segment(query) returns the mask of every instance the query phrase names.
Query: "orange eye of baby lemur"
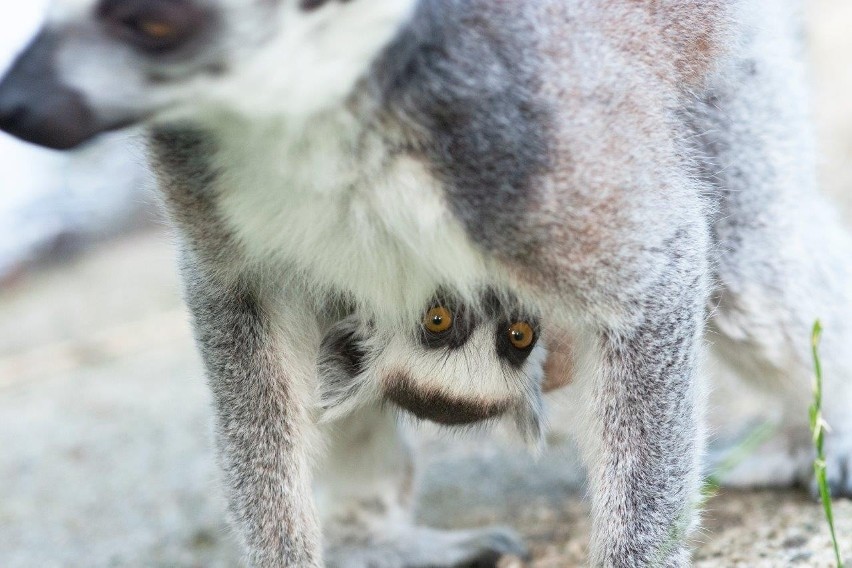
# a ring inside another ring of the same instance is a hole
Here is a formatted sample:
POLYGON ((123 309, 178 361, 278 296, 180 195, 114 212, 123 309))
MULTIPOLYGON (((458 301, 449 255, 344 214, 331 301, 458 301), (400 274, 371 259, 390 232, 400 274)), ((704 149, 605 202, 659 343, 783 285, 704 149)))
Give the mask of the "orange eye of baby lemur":
POLYGON ((521 350, 529 348, 532 344, 535 338, 535 333, 531 325, 525 322, 516 322, 510 326, 508 332, 509 340, 513 347, 521 350))
POLYGON ((442 333, 450 329, 453 324, 453 315, 446 307, 437 306, 430 309, 425 315, 423 320, 423 324, 426 330, 433 333, 442 333))

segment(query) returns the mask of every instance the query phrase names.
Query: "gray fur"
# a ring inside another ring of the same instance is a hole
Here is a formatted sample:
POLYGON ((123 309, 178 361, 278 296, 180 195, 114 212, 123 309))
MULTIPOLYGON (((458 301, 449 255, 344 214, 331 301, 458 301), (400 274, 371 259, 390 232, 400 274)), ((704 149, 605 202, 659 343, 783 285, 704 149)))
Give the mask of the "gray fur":
MULTIPOLYGON (((322 562, 313 545, 318 539, 318 528, 314 521, 315 513, 310 499, 308 431, 311 427, 308 409, 297 405, 292 369, 283 368, 277 354, 280 344, 271 328, 270 317, 250 286, 239 282, 221 282, 215 274, 206 273, 198 262, 189 257, 184 266, 188 304, 192 313, 197 340, 207 369, 216 411, 216 432, 225 482, 230 489, 229 508, 233 521, 242 527, 240 534, 253 566, 320 566, 322 562), (279 523, 279 511, 288 511, 288 520, 279 523)), ((294 353, 293 357, 311 358, 310 352, 294 353)), ((290 321, 302 323, 297 315, 290 321)))
MULTIPOLYGON (((825 318, 830 475, 840 494, 850 494, 852 367, 851 239, 815 191, 794 2, 705 0, 615 1, 353 0, 348 2, 199 0, 220 25, 201 50, 159 62, 104 34, 87 8, 68 21, 52 20, 50 58, 39 57, 37 44, 0 86, 0 124, 19 135, 63 147, 78 144, 100 128, 145 119, 156 124, 152 154, 184 251, 187 294, 216 404, 219 446, 234 522, 253 565, 318 566, 325 560, 333 566, 455 566, 475 559, 492 566, 500 552, 522 550, 512 535, 496 528, 474 533, 440 533, 410 523, 411 470, 405 443, 394 421, 368 405, 336 423, 317 426, 317 363, 323 337, 350 314, 375 325, 383 342, 416 325, 423 305, 438 288, 474 304, 483 285, 532 307, 558 340, 570 338, 573 363, 569 401, 580 423, 578 439, 589 472, 593 517, 591 564, 606 567, 687 566, 686 537, 698 522, 698 477, 702 445, 702 382, 698 372, 706 319, 717 333, 716 347, 745 375, 767 378, 795 416, 804 417, 808 382, 807 327, 817 316, 825 318), (51 117, 30 70, 44 64, 44 87, 80 113, 80 126, 57 131, 49 120, 24 124, 20 116, 51 117), (291 31, 304 45, 287 44, 291 31)), ((323 358, 338 400, 358 394, 348 389, 355 357, 323 358)), ((789 459, 783 482, 799 480, 800 461, 789 459)), ((782 441, 795 443, 807 430, 792 422, 782 441)), ((752 465, 739 479, 765 483, 752 465)), ((59 0, 79 8, 88 0, 59 0)))
POLYGON ((548 169, 547 137, 553 108, 533 92, 542 72, 536 63, 536 9, 531 5, 502 6, 498 4, 463 0, 420 2, 416 14, 374 66, 375 95, 395 120, 413 121, 424 135, 409 141, 428 156, 437 176, 443 181, 451 207, 473 238, 484 249, 514 257, 532 252, 537 245, 534 235, 521 227, 528 225, 527 212, 536 198, 536 176, 548 169))
MULTIPOLYGON (((601 540, 593 550, 593 564, 607 566, 634 565, 640 566, 681 565, 689 557, 681 541, 693 528, 700 484, 697 468, 702 445, 699 429, 700 404, 696 396, 696 374, 704 313, 704 296, 708 290, 707 265, 700 252, 681 255, 683 241, 670 244, 670 262, 658 287, 651 293, 645 308, 649 315, 640 325, 626 333, 622 331, 606 331, 598 339, 603 361, 597 384, 591 385, 595 407, 588 409, 588 420, 600 428, 600 446, 585 449, 600 455, 586 455, 587 463, 596 464, 590 471, 596 532, 601 540), (660 544, 653 548, 646 546, 649 540, 660 544)), ((694 237, 683 234, 684 241, 694 237)))

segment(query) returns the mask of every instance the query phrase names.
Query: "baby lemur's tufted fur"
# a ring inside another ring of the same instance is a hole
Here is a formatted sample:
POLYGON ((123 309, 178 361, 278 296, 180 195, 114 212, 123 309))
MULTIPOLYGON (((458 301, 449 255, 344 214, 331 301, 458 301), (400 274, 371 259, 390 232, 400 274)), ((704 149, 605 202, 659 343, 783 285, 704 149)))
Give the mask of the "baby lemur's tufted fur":
MULTIPOLYGON (((538 317, 543 346, 570 337, 571 360, 546 367, 572 373, 569 400, 588 471, 593 521, 589 563, 606 567, 688 566, 686 538, 697 522, 704 391, 698 366, 707 342, 744 376, 759 379, 787 402, 786 430, 729 481, 744 484, 786 484, 809 479, 805 416, 809 381, 808 330, 816 316, 824 319, 829 472, 837 495, 852 495, 852 241, 815 188, 796 1, 783 0, 56 0, 44 29, 0 84, 0 129, 54 149, 74 147, 105 131, 137 123, 149 124, 152 161, 180 242, 186 296, 213 392, 220 459, 236 531, 253 566, 403 567, 493 565, 502 552, 523 553, 522 543, 505 528, 448 533, 417 526, 411 519, 411 463, 394 415, 377 402, 382 397, 423 416, 455 423, 508 410, 536 415, 536 376, 524 383, 534 394, 493 388, 494 361, 458 374, 459 355, 494 357, 488 324, 437 346, 449 353, 446 371, 433 373, 416 361, 433 343, 410 341, 438 289, 488 322, 487 289, 538 317), (324 424, 316 377, 320 359, 344 371, 330 377, 337 388, 374 388, 378 398, 324 424), (323 338, 343 348, 329 360, 323 338)), ((535 352, 514 371, 543 364, 535 352)))

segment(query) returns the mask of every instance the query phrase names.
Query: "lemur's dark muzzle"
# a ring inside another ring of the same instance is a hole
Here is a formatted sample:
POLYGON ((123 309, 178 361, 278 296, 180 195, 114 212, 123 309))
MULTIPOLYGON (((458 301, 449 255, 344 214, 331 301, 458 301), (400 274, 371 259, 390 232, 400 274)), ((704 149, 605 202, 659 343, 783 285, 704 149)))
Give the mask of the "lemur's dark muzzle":
POLYGON ((55 149, 70 149, 87 141, 103 130, 81 94, 61 84, 54 66, 57 42, 50 33, 41 32, 17 59, 8 73, 0 83, 0 129, 25 141, 55 149))

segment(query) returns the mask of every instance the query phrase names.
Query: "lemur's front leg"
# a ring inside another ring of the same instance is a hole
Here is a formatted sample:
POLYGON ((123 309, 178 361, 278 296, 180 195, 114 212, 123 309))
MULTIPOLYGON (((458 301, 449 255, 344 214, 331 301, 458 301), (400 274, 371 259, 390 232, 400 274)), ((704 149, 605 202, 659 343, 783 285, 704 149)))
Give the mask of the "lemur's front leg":
POLYGON ((701 343, 707 287, 704 261, 672 252, 658 282, 644 293, 638 305, 626 307, 634 314, 630 322, 588 329, 578 335, 576 389, 572 395, 578 413, 584 414, 584 434, 579 440, 589 472, 593 519, 591 562, 593 566, 617 567, 660 566, 689 566, 689 553, 684 541, 697 516, 701 446, 700 405, 696 366, 701 343))
POLYGON ((243 282, 222 283, 214 273, 205 273, 200 266, 190 263, 185 272, 189 303, 194 319, 196 335, 208 373, 215 409, 219 456, 229 494, 229 507, 233 522, 252 566, 307 568, 321 566, 320 536, 312 499, 309 451, 312 425, 308 411, 309 379, 314 370, 319 337, 315 317, 289 304, 284 313, 278 309, 274 323, 263 297, 243 282))

